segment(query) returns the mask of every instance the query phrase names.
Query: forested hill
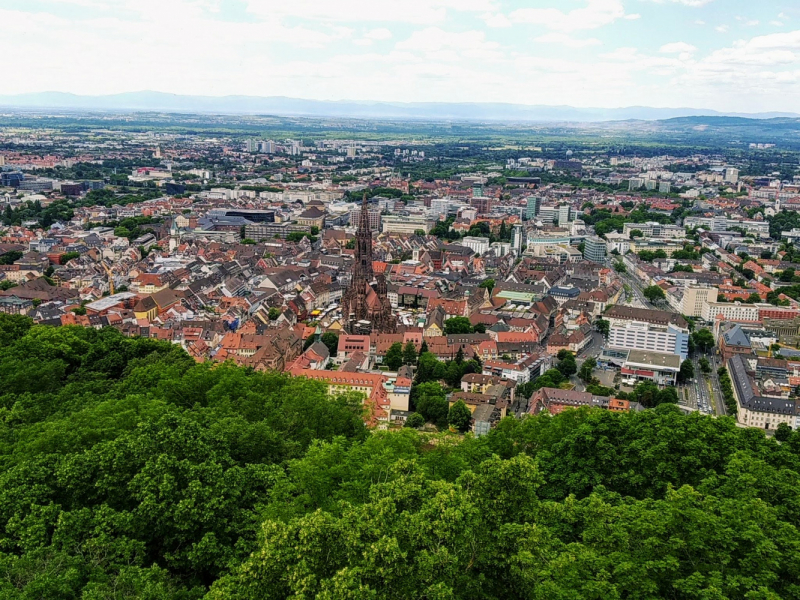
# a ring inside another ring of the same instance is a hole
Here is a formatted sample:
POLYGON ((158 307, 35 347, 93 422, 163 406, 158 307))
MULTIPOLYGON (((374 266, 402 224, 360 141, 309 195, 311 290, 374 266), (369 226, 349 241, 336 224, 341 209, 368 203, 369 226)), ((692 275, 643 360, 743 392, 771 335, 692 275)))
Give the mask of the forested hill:
POLYGON ((321 384, 229 366, 197 364, 178 347, 150 340, 124 338, 114 330, 36 327, 23 317, 0 317, 0 599, 408 599, 762 599, 800 598, 800 433, 780 444, 755 430, 737 428, 732 420, 682 415, 672 405, 632 415, 598 411, 568 411, 557 416, 504 421, 485 438, 425 435, 413 430, 371 433, 361 426, 360 405, 355 398, 328 399, 321 384))

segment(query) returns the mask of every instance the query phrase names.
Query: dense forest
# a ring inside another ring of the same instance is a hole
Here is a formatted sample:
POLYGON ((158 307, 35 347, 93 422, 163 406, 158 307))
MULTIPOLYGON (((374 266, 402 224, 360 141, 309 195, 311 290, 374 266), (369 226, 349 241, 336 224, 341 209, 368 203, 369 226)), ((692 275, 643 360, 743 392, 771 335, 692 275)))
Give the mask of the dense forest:
POLYGON ((611 599, 615 598, 758 599, 800 598, 800 433, 780 443, 755 430, 737 428, 732 419, 682 414, 671 404, 631 415, 589 409, 520 420, 507 418, 486 437, 428 434, 411 429, 372 433, 363 428, 358 397, 328 397, 322 384, 228 365, 198 364, 177 346, 146 339, 125 338, 112 329, 34 326, 26 317, 0 316, 0 599, 230 599, 611 599))

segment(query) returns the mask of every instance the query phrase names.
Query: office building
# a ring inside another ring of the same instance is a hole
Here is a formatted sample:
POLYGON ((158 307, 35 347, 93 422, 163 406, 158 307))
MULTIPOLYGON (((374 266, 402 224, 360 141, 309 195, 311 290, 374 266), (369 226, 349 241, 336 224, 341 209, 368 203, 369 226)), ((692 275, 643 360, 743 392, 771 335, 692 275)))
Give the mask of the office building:
POLYGON ((533 196, 527 198, 526 215, 527 220, 533 220, 539 214, 539 210, 541 205, 541 198, 533 196))
POLYGON ((245 144, 245 148, 247 152, 256 152, 258 149, 258 141, 253 139, 248 139, 245 144))
POLYGON ((718 290, 714 287, 688 286, 683 288, 679 287, 675 288, 674 292, 667 292, 667 298, 668 302, 673 309, 683 315, 691 317, 702 317, 704 306, 710 303, 716 303, 718 295, 718 290))
POLYGON ((760 310, 758 306, 753 304, 745 304, 738 302, 733 303, 725 302, 707 302, 703 306, 701 315, 702 319, 708 322, 712 322, 721 316, 724 321, 753 322, 759 321, 760 315, 760 310))
POLYGON ((724 182, 734 184, 738 183, 739 174, 739 170, 736 168, 729 167, 725 169, 724 176, 724 182))
POLYGON ((584 256, 585 258, 594 262, 601 263, 605 260, 606 254, 606 242, 600 238, 595 236, 590 236, 585 239, 584 256))
POLYGON ((467 247, 471 249, 476 254, 482 255, 489 250, 489 238, 479 237, 466 236, 466 237, 459 241, 459 245, 467 247))
POLYGON ((382 217, 382 230, 384 233, 413 234, 418 230, 423 231, 426 235, 433 228, 434 222, 421 215, 410 215, 406 216, 392 215, 382 217))
POLYGON ((557 212, 557 218, 559 227, 565 228, 573 220, 574 214, 570 205, 566 204, 563 204, 558 207, 557 212))
POLYGON ((689 335, 688 330, 684 330, 671 324, 662 325, 637 321, 628 321, 623 323, 614 324, 610 326, 607 345, 610 348, 619 348, 649 351, 679 355, 683 361, 688 355, 688 343, 689 335))
POLYGON ((522 224, 515 224, 513 227, 512 246, 516 252, 520 253, 525 240, 525 232, 522 224))

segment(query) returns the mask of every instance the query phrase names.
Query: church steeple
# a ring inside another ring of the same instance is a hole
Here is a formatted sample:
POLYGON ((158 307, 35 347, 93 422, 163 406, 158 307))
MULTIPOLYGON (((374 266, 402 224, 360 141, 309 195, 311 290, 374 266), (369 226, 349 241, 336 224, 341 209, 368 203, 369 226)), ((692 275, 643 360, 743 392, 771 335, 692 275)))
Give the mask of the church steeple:
POLYGON ((395 332, 396 322, 391 312, 391 306, 388 300, 386 279, 383 274, 375 275, 373 267, 372 237, 367 194, 364 193, 356 234, 355 255, 350 286, 342 298, 342 311, 343 321, 348 324, 348 328, 351 332, 364 328, 362 322, 370 322, 370 330, 384 333, 395 332), (372 282, 377 279, 376 291, 371 286, 372 282))

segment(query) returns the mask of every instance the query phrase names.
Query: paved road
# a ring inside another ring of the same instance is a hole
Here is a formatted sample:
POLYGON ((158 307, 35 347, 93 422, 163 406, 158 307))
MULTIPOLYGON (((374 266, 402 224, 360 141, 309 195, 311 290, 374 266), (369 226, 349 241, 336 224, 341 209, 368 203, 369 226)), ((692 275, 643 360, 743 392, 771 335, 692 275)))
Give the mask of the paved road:
POLYGON ((721 359, 713 354, 709 354, 709 362, 711 363, 712 371, 709 375, 709 379, 711 383, 715 402, 716 411, 717 415, 722 416, 727 415, 727 409, 724 402, 724 397, 720 387, 717 371, 723 365, 721 359))

